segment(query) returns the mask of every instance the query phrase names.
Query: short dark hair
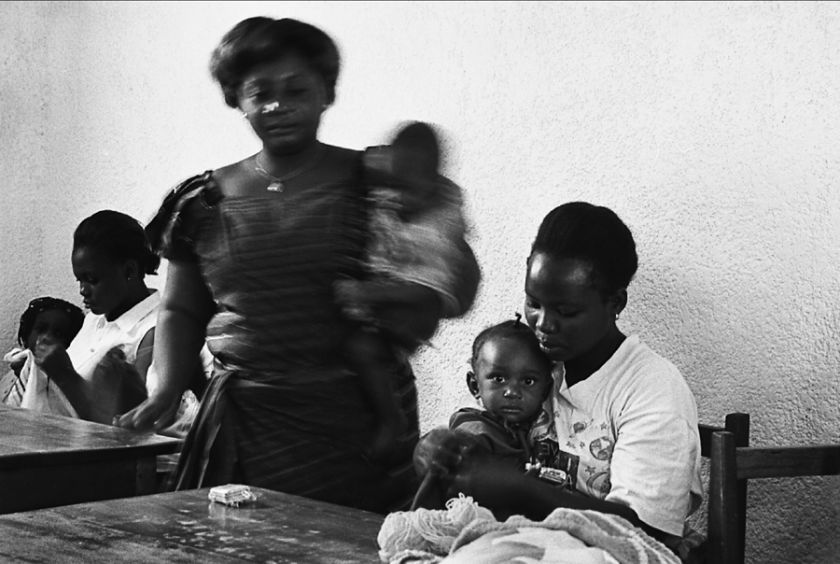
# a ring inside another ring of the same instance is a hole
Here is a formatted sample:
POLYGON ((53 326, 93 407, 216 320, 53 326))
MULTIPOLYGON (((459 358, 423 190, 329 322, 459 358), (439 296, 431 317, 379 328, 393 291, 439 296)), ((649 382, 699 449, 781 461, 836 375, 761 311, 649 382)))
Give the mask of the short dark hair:
POLYGON ((482 347, 489 341, 498 338, 513 339, 519 341, 533 351, 540 358, 545 358, 546 368, 550 370, 551 364, 550 360, 541 349, 537 338, 533 331, 525 324, 521 322, 521 315, 517 312, 515 319, 502 322, 486 328, 479 333, 474 340, 472 347, 472 353, 470 363, 471 367, 475 370, 475 365, 482 347))
POLYGON ((336 44, 327 34, 315 26, 290 18, 276 19, 265 17, 253 17, 241 21, 225 34, 211 55, 210 68, 211 74, 221 87, 226 104, 233 108, 239 107, 237 90, 246 74, 257 65, 273 61, 289 53, 294 53, 304 58, 312 68, 323 78, 326 88, 327 102, 331 104, 335 99, 335 89, 340 67, 340 57, 336 44))
POLYGON ((531 250, 531 257, 536 253, 544 253, 555 259, 578 259, 592 266, 592 282, 605 296, 627 287, 638 269, 638 258, 632 233, 622 220, 611 209, 584 202, 570 202, 557 207, 547 214, 541 224, 531 250))
POLYGON ((137 260, 140 275, 155 274, 161 258, 153 252, 142 225, 135 219, 123 213, 111 210, 102 210, 83 220, 74 231, 73 251, 83 247, 91 248, 103 253, 114 261, 129 260, 137 260))
POLYGON ((20 317, 18 336, 18 341, 21 346, 25 346, 26 340, 33 327, 37 317, 41 312, 57 310, 66 313, 70 322, 70 333, 67 338, 71 341, 81 328, 84 320, 84 314, 80 307, 61 299, 50 297, 40 297, 30 301, 27 308, 20 317))

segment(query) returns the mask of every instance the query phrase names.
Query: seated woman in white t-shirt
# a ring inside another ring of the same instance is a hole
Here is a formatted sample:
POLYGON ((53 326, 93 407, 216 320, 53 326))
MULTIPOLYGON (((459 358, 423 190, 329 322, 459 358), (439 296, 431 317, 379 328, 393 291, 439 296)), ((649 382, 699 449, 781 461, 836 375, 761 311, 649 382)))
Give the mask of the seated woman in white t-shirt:
POLYGON ((557 507, 593 510, 623 516, 675 550, 684 531, 686 517, 695 509, 702 494, 698 425, 695 399, 678 369, 641 342, 637 336, 624 336, 615 323, 627 302, 627 288, 638 266, 635 242, 627 226, 609 209, 577 201, 557 207, 544 218, 527 260, 525 318, 554 364, 554 388, 545 405, 545 413, 531 429, 531 438, 540 450, 552 453, 552 467, 563 469, 568 477, 563 487, 540 480, 503 461, 478 453, 466 454, 458 435, 447 429, 435 429, 420 441, 415 452, 415 465, 422 476, 430 470, 441 477, 451 495, 463 492, 494 511, 498 517, 519 514, 541 520, 557 507))
MULTIPOLYGON (((134 407, 147 397, 147 374, 152 363, 152 352, 160 297, 158 291, 147 287, 144 276, 155 273, 160 259, 151 249, 142 226, 130 216, 112 210, 102 210, 83 220, 74 233, 72 265, 85 306, 89 309, 81 329, 67 349, 63 344, 47 338, 39 340, 34 349, 35 362, 58 388, 62 401, 35 402, 51 412, 111 425, 114 416, 134 407)), ((197 404, 194 394, 188 392, 181 408, 180 426, 172 434, 184 433, 184 417, 189 417, 197 404)), ((200 393, 203 373, 196 358, 196 391, 200 393)), ((50 388, 39 389, 40 394, 50 394, 50 388)))

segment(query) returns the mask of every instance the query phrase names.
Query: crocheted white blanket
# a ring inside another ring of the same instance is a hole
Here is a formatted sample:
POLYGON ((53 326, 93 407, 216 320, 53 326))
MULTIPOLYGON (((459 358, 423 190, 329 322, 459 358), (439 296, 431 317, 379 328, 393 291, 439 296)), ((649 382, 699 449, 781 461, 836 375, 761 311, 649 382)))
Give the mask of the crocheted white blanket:
MULTIPOLYGON (((416 543, 417 536, 399 534, 404 546, 391 542, 388 551, 381 552, 384 561, 393 564, 488 564, 518 562, 524 563, 629 564, 680 564, 679 558, 665 546, 621 517, 589 510, 558 508, 542 521, 532 521, 521 516, 514 516, 501 523, 483 514, 465 525, 454 538, 448 551, 443 551, 439 545, 433 548, 427 543, 416 543)), ((395 524, 392 515, 404 526, 410 526, 403 513, 390 515, 383 524, 383 531, 395 524)), ((422 527, 427 528, 435 519, 426 519, 422 527)), ((387 540, 380 531, 380 547, 387 540)), ((451 531, 452 522, 447 520, 445 526, 451 531)))

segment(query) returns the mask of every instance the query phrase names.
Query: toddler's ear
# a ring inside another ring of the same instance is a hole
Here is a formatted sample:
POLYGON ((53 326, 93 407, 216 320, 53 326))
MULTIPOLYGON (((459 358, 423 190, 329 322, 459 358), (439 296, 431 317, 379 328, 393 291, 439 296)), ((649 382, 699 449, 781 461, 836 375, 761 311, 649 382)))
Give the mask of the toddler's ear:
POLYGON ((479 394, 478 384, 474 373, 475 372, 469 371, 466 374, 466 382, 471 394, 476 398, 479 394))

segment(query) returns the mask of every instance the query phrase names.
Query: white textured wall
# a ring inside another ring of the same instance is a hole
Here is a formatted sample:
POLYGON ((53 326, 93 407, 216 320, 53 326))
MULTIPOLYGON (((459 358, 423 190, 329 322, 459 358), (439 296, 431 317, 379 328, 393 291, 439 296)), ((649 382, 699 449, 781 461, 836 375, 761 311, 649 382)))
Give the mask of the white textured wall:
MULTIPOLYGON (((0 170, 2 269, 0 347, 11 347, 18 315, 30 297, 46 294, 78 299, 69 263, 72 230, 82 217, 108 206, 148 220, 166 189, 185 176, 241 158, 258 147, 237 113, 226 108, 206 70, 209 53, 222 34, 241 18, 261 14, 297 17, 323 27, 337 39, 345 59, 336 104, 325 117, 323 139, 356 148, 383 141, 397 120, 424 119, 444 125, 449 135, 448 173, 465 187, 473 229, 471 238, 486 276, 475 309, 466 318, 448 323, 417 362, 423 427, 445 423, 452 409, 471 403, 462 379, 472 335, 485 325, 511 315, 521 306, 524 258, 541 217, 564 201, 583 199, 612 207, 633 229, 640 251, 640 267, 621 326, 638 334, 682 369, 696 395, 702 420, 717 421, 733 409, 752 413, 753 445, 840 441, 840 308, 840 181, 840 3, 295 3, 65 3, 5 2, 0 3, 0 170)), ((840 487, 835 479, 754 482, 750 489, 749 550, 751 563, 835 562, 840 554, 840 487)))

